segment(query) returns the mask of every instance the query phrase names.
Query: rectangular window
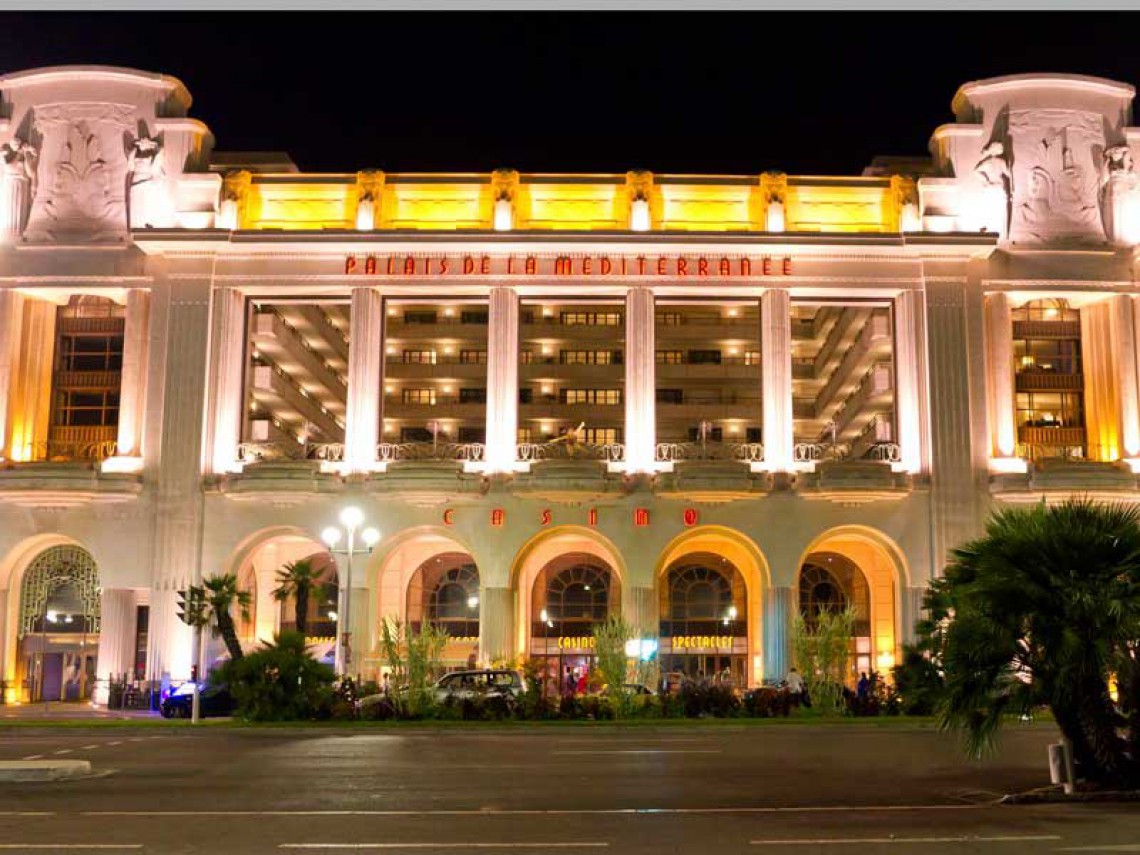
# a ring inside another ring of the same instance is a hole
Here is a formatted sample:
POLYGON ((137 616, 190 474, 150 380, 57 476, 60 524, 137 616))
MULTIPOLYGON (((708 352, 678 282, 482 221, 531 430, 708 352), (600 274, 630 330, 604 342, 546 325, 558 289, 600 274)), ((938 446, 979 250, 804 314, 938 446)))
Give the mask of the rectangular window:
POLYGON ((486 403, 486 388, 461 388, 459 398, 460 403, 486 403))
POLYGON ((518 427, 516 434, 516 442, 519 444, 528 444, 532 442, 532 430, 528 427, 518 427))
POLYGON ((746 351, 744 355, 744 366, 757 366, 761 364, 761 355, 760 351, 746 351))
POLYGON ((147 653, 148 649, 149 623, 149 605, 139 605, 136 610, 135 652, 134 661, 134 680, 141 680, 145 679, 147 653))
POLYGON ((683 403, 683 389, 661 388, 656 389, 656 399, 657 403, 679 404, 683 403))
POLYGON ((611 364, 621 364, 621 352, 605 350, 562 350, 560 354, 560 363, 565 365, 576 364, 606 365, 611 364))
POLYGON ((121 371, 123 350, 123 335, 85 335, 81 336, 61 335, 57 370, 70 372, 81 371, 121 371))
POLYGON ((117 391, 101 390, 76 391, 70 390, 63 390, 58 393, 56 401, 57 406, 54 424, 59 427, 98 426, 109 427, 118 425, 119 395, 117 391))
POLYGON ((622 322, 622 315, 618 312, 560 312, 560 324, 567 325, 612 326, 620 326, 622 322))
POLYGON ((479 324, 484 325, 488 324, 489 314, 489 310, 462 310, 460 320, 462 324, 479 324))
POLYGON ((656 353, 656 360, 657 364, 674 365, 680 365, 683 361, 683 352, 680 350, 658 350, 656 353))
POLYGON ((527 387, 519 387, 519 404, 531 404, 533 401, 533 388, 527 387))
POLYGON ((526 349, 520 351, 520 364, 527 365, 534 364, 535 358, 534 350, 526 349))
POLYGON ((760 444, 762 441, 762 428, 756 427, 748 427, 746 430, 746 442, 752 444, 760 444))
POLYGON ((406 364, 429 364, 433 365, 437 363, 437 356, 435 350, 404 350, 402 362, 406 364))
POLYGON ((436 311, 418 310, 409 310, 404 312, 404 324, 436 324, 438 315, 436 311))
POLYGON ((584 431, 584 443, 591 445, 609 445, 616 444, 621 442, 621 430, 617 428, 586 428, 584 431))
MULTIPOLYGON (((723 442, 723 428, 719 427, 712 427, 708 429, 705 437, 705 441, 710 442, 723 442)), ((700 433, 699 428, 692 427, 688 431, 688 438, 690 442, 700 442, 700 433)))
POLYGON ((434 389, 430 388, 410 388, 402 390, 402 403, 409 404, 434 405, 436 402, 436 393, 434 389))
POLYGON ((487 350, 476 350, 464 349, 460 351, 460 363, 465 364, 487 364, 487 350))
POLYGON ((656 324, 662 326, 678 326, 682 324, 682 314, 679 312, 660 312, 656 314, 656 324))
POLYGON ((460 427, 458 434, 458 439, 460 443, 485 443, 485 428, 471 427, 460 427))
POLYGON ((721 351, 717 350, 690 350, 688 353, 688 364, 721 364, 722 360, 721 351))
POLYGON ((427 428, 417 427, 403 427, 400 432, 400 442, 432 442, 432 434, 427 428))
POLYGON ((560 389, 560 403, 569 405, 580 404, 609 405, 618 405, 622 403, 620 389, 560 389))

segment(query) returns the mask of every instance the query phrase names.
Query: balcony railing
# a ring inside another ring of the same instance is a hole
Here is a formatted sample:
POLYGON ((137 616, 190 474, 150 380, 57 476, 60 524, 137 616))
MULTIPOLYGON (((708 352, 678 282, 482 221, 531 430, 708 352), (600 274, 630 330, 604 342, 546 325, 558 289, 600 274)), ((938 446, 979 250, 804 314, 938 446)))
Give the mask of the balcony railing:
POLYGON ((1017 373, 1015 379, 1016 391, 1077 390, 1084 389, 1083 373, 1064 373, 1030 369, 1026 369, 1017 373))
POLYGON ((340 443, 313 443, 267 442, 256 443, 252 442, 238 444, 238 461, 248 464, 252 463, 293 460, 295 461, 308 460, 340 462, 344 459, 344 445, 340 443))
POLYGON ((445 460, 471 462, 481 462, 485 455, 485 447, 483 443, 419 442, 409 442, 407 443, 381 443, 377 445, 377 461, 382 462, 394 462, 414 460, 445 460))
POLYGON ((86 461, 102 461, 117 454, 117 444, 115 440, 89 440, 54 439, 32 443, 32 460, 55 462, 86 461))
POLYGON ((587 443, 549 442, 545 443, 521 443, 516 446, 516 459, 521 462, 535 462, 545 460, 600 460, 608 462, 622 462, 625 458, 625 446, 620 443, 613 443, 596 445, 587 443))
POLYGON ((851 445, 846 443, 797 443, 794 447, 794 460, 798 463, 810 463, 827 461, 862 460, 869 460, 896 463, 901 462, 901 447, 895 442, 877 442, 872 444, 861 454, 853 456, 851 445))
POLYGON ((655 458, 657 462, 674 462, 704 460, 732 460, 744 462, 761 462, 764 458, 764 448, 762 444, 756 443, 692 442, 688 443, 658 443, 655 450, 655 458))

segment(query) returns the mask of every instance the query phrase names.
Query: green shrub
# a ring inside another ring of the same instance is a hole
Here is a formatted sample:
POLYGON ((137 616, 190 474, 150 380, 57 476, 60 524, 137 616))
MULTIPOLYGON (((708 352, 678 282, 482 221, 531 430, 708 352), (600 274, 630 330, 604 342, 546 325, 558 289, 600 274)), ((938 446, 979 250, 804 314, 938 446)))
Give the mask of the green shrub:
POLYGON ((893 668, 892 673, 897 703, 904 715, 933 715, 944 690, 944 680, 935 663, 919 649, 910 645, 904 645, 902 662, 893 668))
POLYGON ((260 649, 218 669, 211 677, 214 682, 227 684, 237 704, 236 715, 254 721, 308 720, 326 718, 332 714, 334 673, 332 668, 315 660, 309 653, 303 636, 295 632, 283 632, 260 649))

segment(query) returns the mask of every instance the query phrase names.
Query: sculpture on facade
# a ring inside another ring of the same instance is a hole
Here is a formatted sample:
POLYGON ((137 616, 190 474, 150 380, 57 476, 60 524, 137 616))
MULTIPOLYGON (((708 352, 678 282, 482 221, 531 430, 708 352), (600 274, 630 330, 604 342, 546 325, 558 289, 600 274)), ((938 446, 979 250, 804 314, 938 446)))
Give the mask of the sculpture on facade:
POLYGON ((995 232, 1003 236, 1007 233, 1009 202, 1011 187, 1011 175, 1004 144, 1000 141, 992 141, 982 149, 980 158, 973 171, 974 177, 981 182, 977 220, 982 231, 995 232))
POLYGON ((129 197, 129 223, 132 228, 140 228, 167 225, 166 210, 169 206, 165 183, 166 176, 165 157, 161 140, 140 134, 131 144, 128 155, 129 197))
POLYGON ((14 137, 11 141, 0 146, 0 237, 15 238, 22 234, 36 187, 38 151, 34 146, 18 137, 14 137))
POLYGON ((1101 202, 1106 233, 1112 242, 1124 245, 1136 244, 1140 238, 1140 177, 1135 173, 1133 156, 1129 145, 1121 144, 1107 147, 1102 155, 1101 202))

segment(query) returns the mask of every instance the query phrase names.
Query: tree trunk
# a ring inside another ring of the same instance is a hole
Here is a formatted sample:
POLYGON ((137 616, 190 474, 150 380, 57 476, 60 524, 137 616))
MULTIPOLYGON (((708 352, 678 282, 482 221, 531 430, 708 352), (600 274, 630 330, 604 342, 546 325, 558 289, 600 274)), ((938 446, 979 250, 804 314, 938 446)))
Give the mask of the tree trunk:
POLYGON ((1130 777, 1128 760, 1124 755, 1125 743, 1117 731, 1117 717, 1105 683, 1099 678, 1090 677, 1084 681, 1080 694, 1080 724, 1086 736, 1090 750, 1095 757, 1096 773, 1087 775, 1091 781, 1112 786, 1127 786, 1130 777))
POLYGON ((302 584, 297 587, 295 602, 295 617, 296 629, 303 637, 306 633, 307 627, 307 618, 309 598, 309 589, 307 585, 302 584))
POLYGON ((236 627, 232 617, 228 611, 217 611, 216 616, 218 631, 230 655, 232 662, 242 659, 243 653, 236 631, 236 627))

